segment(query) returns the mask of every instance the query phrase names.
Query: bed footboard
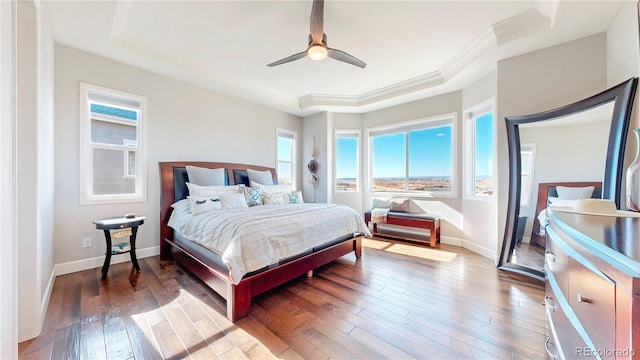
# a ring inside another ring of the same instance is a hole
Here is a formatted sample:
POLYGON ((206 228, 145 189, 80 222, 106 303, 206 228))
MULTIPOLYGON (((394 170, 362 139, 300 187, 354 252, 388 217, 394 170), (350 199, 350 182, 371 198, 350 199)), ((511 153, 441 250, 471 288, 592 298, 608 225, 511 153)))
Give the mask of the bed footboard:
POLYGON ((197 259, 178 245, 169 240, 164 239, 172 249, 173 258, 176 263, 184 267, 195 275, 214 291, 226 300, 226 317, 233 322, 245 317, 249 313, 251 298, 274 288, 339 258, 353 251, 357 259, 361 258, 362 236, 357 236, 310 254, 243 279, 237 284, 232 283, 229 276, 219 269, 212 268, 197 259))

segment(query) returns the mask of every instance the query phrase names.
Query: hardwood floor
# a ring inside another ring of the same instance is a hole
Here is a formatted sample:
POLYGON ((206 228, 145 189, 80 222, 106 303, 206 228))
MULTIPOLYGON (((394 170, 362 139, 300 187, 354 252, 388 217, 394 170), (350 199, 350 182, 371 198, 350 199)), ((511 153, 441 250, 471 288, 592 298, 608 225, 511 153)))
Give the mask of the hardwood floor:
POLYGON ((171 263, 160 264, 158 257, 140 259, 141 274, 131 273, 131 263, 112 264, 107 281, 100 282, 100 268, 57 277, 41 335, 18 345, 20 359, 181 359, 255 359, 272 358, 295 359, 467 359, 546 359, 544 347, 545 331, 544 307, 540 304, 544 294, 543 285, 512 274, 497 270, 492 261, 464 249, 443 244, 437 249, 378 238, 363 242, 363 257, 358 261, 350 254, 317 270, 312 278, 299 278, 255 298, 249 316, 233 324, 224 317, 223 300, 186 271, 171 263))

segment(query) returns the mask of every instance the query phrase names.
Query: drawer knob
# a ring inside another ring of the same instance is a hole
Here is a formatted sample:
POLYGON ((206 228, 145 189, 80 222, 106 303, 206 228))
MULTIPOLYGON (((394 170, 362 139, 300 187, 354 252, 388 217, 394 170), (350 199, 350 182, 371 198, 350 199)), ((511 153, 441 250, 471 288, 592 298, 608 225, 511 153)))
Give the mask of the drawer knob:
POLYGON ((551 295, 547 294, 544 298, 543 303, 549 310, 551 312, 555 312, 556 308, 556 304, 555 301, 551 295))
POLYGON ((555 262, 556 260, 556 256, 551 250, 547 250, 545 254, 545 255, 549 262, 555 262))
POLYGON ((592 299, 588 297, 584 296, 580 294, 577 294, 577 299, 578 303, 592 303, 592 299))

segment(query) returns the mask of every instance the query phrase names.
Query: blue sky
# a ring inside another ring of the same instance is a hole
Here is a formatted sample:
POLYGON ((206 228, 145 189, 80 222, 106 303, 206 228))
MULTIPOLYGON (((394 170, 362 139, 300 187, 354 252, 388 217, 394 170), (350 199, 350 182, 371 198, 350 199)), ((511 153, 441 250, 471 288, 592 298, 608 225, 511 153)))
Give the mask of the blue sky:
MULTIPOLYGON (((433 128, 410 132, 408 139, 409 143, 409 176, 451 176, 451 126, 433 128)), ((375 137, 372 142, 373 150, 372 158, 374 178, 395 177, 405 177, 406 149, 405 145, 407 138, 405 133, 399 133, 375 137)), ((477 118, 475 131, 476 153, 476 176, 483 176, 492 175, 493 171, 492 165, 493 147, 492 112, 477 118)), ((338 138, 336 142, 337 162, 337 178, 356 178, 357 150, 358 146, 356 138, 338 138)))
POLYGON ((492 122, 493 113, 488 113, 477 118, 476 122, 475 137, 476 154, 475 163, 475 172, 476 176, 491 176, 493 173, 493 137, 492 122))

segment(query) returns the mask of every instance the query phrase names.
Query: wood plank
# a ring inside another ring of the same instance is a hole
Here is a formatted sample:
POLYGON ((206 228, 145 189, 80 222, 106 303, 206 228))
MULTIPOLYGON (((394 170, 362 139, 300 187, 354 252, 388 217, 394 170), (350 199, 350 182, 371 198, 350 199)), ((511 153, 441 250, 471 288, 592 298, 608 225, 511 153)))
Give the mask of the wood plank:
POLYGON ((79 338, 80 324, 76 323, 65 328, 57 329, 55 337, 54 344, 51 356, 52 359, 75 359, 79 357, 79 338))
POLYGON ((369 358, 438 359, 481 358, 536 359, 545 357, 544 342, 545 325, 544 308, 539 302, 545 294, 542 285, 496 269, 492 261, 464 249, 442 244, 435 250, 454 254, 453 260, 445 261, 436 253, 413 252, 407 244, 400 253, 384 251, 397 242, 384 239, 364 240, 363 260, 355 261, 352 254, 318 268, 312 278, 298 278, 256 297, 247 317, 233 324, 227 319, 225 301, 187 271, 174 264, 160 261, 158 257, 140 259, 141 273, 131 275, 131 263, 113 264, 106 281, 99 281, 100 270, 96 269, 60 276, 55 281, 41 336, 19 345, 19 359, 76 358, 134 358, 289 359, 369 358))

